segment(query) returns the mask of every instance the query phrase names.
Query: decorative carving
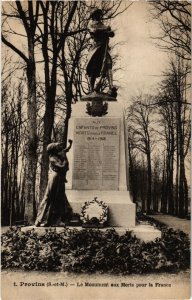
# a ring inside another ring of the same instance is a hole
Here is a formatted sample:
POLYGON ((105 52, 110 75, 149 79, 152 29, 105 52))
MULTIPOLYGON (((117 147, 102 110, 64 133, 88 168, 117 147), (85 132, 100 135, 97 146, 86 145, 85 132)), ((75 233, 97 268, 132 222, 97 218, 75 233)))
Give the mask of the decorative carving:
POLYGON ((87 110, 87 113, 92 116, 95 117, 97 116, 100 117, 107 114, 108 107, 108 103, 106 101, 103 105, 103 101, 101 99, 100 101, 96 100, 92 100, 92 104, 88 102, 86 106, 87 110))

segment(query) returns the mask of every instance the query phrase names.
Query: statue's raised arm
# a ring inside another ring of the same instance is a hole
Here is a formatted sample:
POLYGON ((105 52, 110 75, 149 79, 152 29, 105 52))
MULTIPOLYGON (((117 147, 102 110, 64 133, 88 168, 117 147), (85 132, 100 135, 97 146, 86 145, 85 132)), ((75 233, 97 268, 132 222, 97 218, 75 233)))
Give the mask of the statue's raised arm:
POLYGON ((112 75, 112 59, 109 50, 109 38, 114 37, 114 33, 111 29, 111 27, 104 24, 102 20, 102 9, 94 8, 91 12, 90 17, 90 21, 88 25, 88 30, 93 41, 93 45, 88 57, 88 61, 86 70, 89 79, 90 87, 90 91, 92 92, 94 91, 99 92, 101 87, 101 83, 103 78, 107 77, 109 86, 109 90, 108 94, 111 95, 114 91, 112 75), (100 80, 95 87, 96 78, 100 77, 100 80))

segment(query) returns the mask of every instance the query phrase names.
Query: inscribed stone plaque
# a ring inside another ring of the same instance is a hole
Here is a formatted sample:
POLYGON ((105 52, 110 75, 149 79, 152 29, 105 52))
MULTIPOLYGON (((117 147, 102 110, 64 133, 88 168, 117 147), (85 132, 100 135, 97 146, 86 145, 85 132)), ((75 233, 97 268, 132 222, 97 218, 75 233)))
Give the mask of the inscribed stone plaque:
POLYGON ((108 118, 76 118, 74 121, 74 154, 73 172, 72 183, 73 189, 90 190, 96 189, 103 190, 118 190, 119 170, 119 152, 120 130, 120 118, 108 118))

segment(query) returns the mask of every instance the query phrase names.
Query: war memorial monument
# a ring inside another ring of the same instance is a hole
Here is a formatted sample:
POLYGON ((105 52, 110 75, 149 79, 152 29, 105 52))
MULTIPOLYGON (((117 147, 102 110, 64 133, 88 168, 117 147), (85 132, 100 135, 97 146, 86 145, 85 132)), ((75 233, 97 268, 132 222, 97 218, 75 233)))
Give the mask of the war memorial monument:
MULTIPOLYGON (((123 108, 117 100, 117 88, 113 85, 112 60, 109 49, 109 41, 114 35, 112 28, 104 24, 102 18, 102 10, 95 8, 91 11, 88 30, 93 42, 92 48, 89 52, 86 69, 90 90, 88 94, 82 97, 81 101, 72 106, 72 114, 69 122, 68 135, 70 146, 62 150, 62 143, 53 143, 48 146, 49 155, 51 167, 55 173, 49 181, 44 197, 40 205, 35 223, 37 231, 41 232, 47 227, 51 226, 60 231, 65 230, 65 226, 76 226, 77 230, 83 227, 94 228, 98 228, 102 230, 112 227, 120 234, 124 234, 128 230, 138 238, 146 242, 154 240, 161 237, 161 232, 150 225, 142 224, 136 225, 136 205, 132 202, 129 190, 129 166, 127 150, 127 144, 126 127, 123 108), (108 89, 107 93, 103 88, 104 82, 107 83, 108 89)), ((31 226, 22 228, 23 231, 31 229, 31 226)))

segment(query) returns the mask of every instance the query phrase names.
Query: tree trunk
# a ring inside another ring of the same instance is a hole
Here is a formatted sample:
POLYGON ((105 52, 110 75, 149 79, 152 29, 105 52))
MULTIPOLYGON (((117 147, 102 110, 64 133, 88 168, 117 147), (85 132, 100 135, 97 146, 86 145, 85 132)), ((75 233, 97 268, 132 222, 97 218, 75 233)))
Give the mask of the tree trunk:
POLYGON ((177 142, 176 159, 176 177, 175 182, 176 180, 175 187, 175 215, 178 216, 179 210, 179 174, 180 170, 179 172, 180 167, 179 160, 179 150, 178 148, 179 144, 178 137, 178 123, 177 125, 177 135, 176 133, 177 142))
POLYGON ((184 142, 182 129, 181 110, 182 103, 180 99, 180 97, 178 97, 178 116, 177 120, 178 124, 178 137, 179 145, 178 143, 179 155, 180 170, 179 175, 179 186, 178 190, 179 194, 178 199, 179 197, 179 209, 178 216, 182 218, 186 217, 185 216, 185 174, 184 152, 184 142))
POLYGON ((49 158, 47 152, 47 147, 49 143, 51 143, 52 134, 54 123, 54 117, 56 96, 57 80, 57 62, 58 56, 57 41, 56 37, 57 33, 57 27, 55 23, 56 19, 55 10, 56 6, 56 2, 51 3, 50 28, 48 22, 48 18, 49 6, 50 2, 46 1, 44 5, 41 1, 41 6, 43 11, 44 23, 44 32, 42 44, 42 52, 44 60, 44 65, 45 87, 45 100, 46 102, 45 107, 45 111, 43 123, 43 145, 41 163, 40 185, 39 188, 39 202, 43 199, 44 194, 47 184, 48 179, 49 163, 49 158), (53 52, 53 57, 51 62, 50 60, 48 48, 50 47, 48 42, 49 34, 51 35, 51 44, 53 52))
POLYGON ((142 172, 141 176, 142 178, 140 184, 141 197, 142 207, 142 211, 145 212, 146 212, 146 194, 144 190, 144 188, 146 184, 146 176, 145 167, 144 160, 142 157, 142 172))
POLYGON ((71 112, 72 94, 72 81, 69 81, 69 77, 66 71, 66 63, 65 59, 64 46, 62 49, 62 59, 61 64, 63 72, 63 74, 65 85, 66 105, 67 103, 66 112, 66 116, 64 122, 64 128, 63 141, 66 147, 67 144, 68 130, 68 128, 69 120, 71 116, 71 112))
MULTIPOLYGON (((182 151, 182 149, 180 149, 180 168, 179 185, 179 217, 184 218, 185 216, 185 181, 185 172, 184 159, 182 151)), ((181 146, 182 148, 184 147, 182 146, 181 146)))
POLYGON ((188 210, 189 208, 188 207, 189 203, 187 202, 189 202, 188 195, 188 186, 186 177, 184 174, 184 183, 185 195, 184 199, 185 207, 185 212, 184 210, 185 217, 187 217, 189 212, 188 210))
POLYGON ((2 187, 1 185, 2 193, 2 225, 8 225, 9 223, 9 213, 8 194, 8 174, 9 170, 8 155, 8 134, 6 131, 5 138, 5 147, 4 152, 2 155, 2 162, 1 177, 1 181, 2 187))
POLYGON ((57 62, 57 57, 55 57, 53 61, 51 77, 51 83, 49 83, 49 78, 45 77, 46 97, 46 103, 44 119, 44 127, 43 142, 43 146, 41 164, 40 188, 40 198, 39 200, 41 201, 44 195, 48 179, 49 164, 49 160, 47 152, 47 147, 50 142, 51 144, 51 139, 54 122, 55 101, 56 95, 57 79, 56 75, 57 67, 56 68, 57 62))
POLYGON ((36 69, 34 55, 34 42, 32 38, 29 38, 29 43, 28 47, 29 51, 29 59, 27 65, 27 70, 28 98, 27 102, 28 122, 28 138, 26 158, 27 158, 26 175, 25 198, 25 214, 24 216, 26 221, 30 224, 33 224, 36 212, 35 191, 36 178, 37 160, 37 148, 38 144, 37 131, 36 115, 37 111, 36 98, 36 69))
POLYGON ((50 142, 51 144, 51 137, 53 128, 54 118, 55 97, 55 96, 51 100, 50 95, 49 95, 46 100, 46 105, 44 119, 44 127, 43 142, 43 146, 41 162, 41 166, 40 185, 39 200, 41 201, 43 197, 46 187, 48 179, 49 163, 49 158, 47 152, 47 147, 50 142))
POLYGON ((174 209, 173 194, 173 163, 174 159, 173 154, 172 152, 169 157, 170 162, 169 163, 169 176, 167 184, 168 194, 168 212, 169 214, 173 214, 174 213, 174 209))
POLYGON ((165 172, 166 168, 166 158, 164 157, 163 171, 162 182, 162 192, 161 199, 160 212, 163 213, 165 212, 165 200, 166 194, 165 196, 166 182, 166 170, 165 172))
POLYGON ((147 165, 148 177, 147 192, 147 212, 149 213, 151 210, 151 189, 152 179, 151 160, 151 155, 149 151, 147 154, 147 165))

